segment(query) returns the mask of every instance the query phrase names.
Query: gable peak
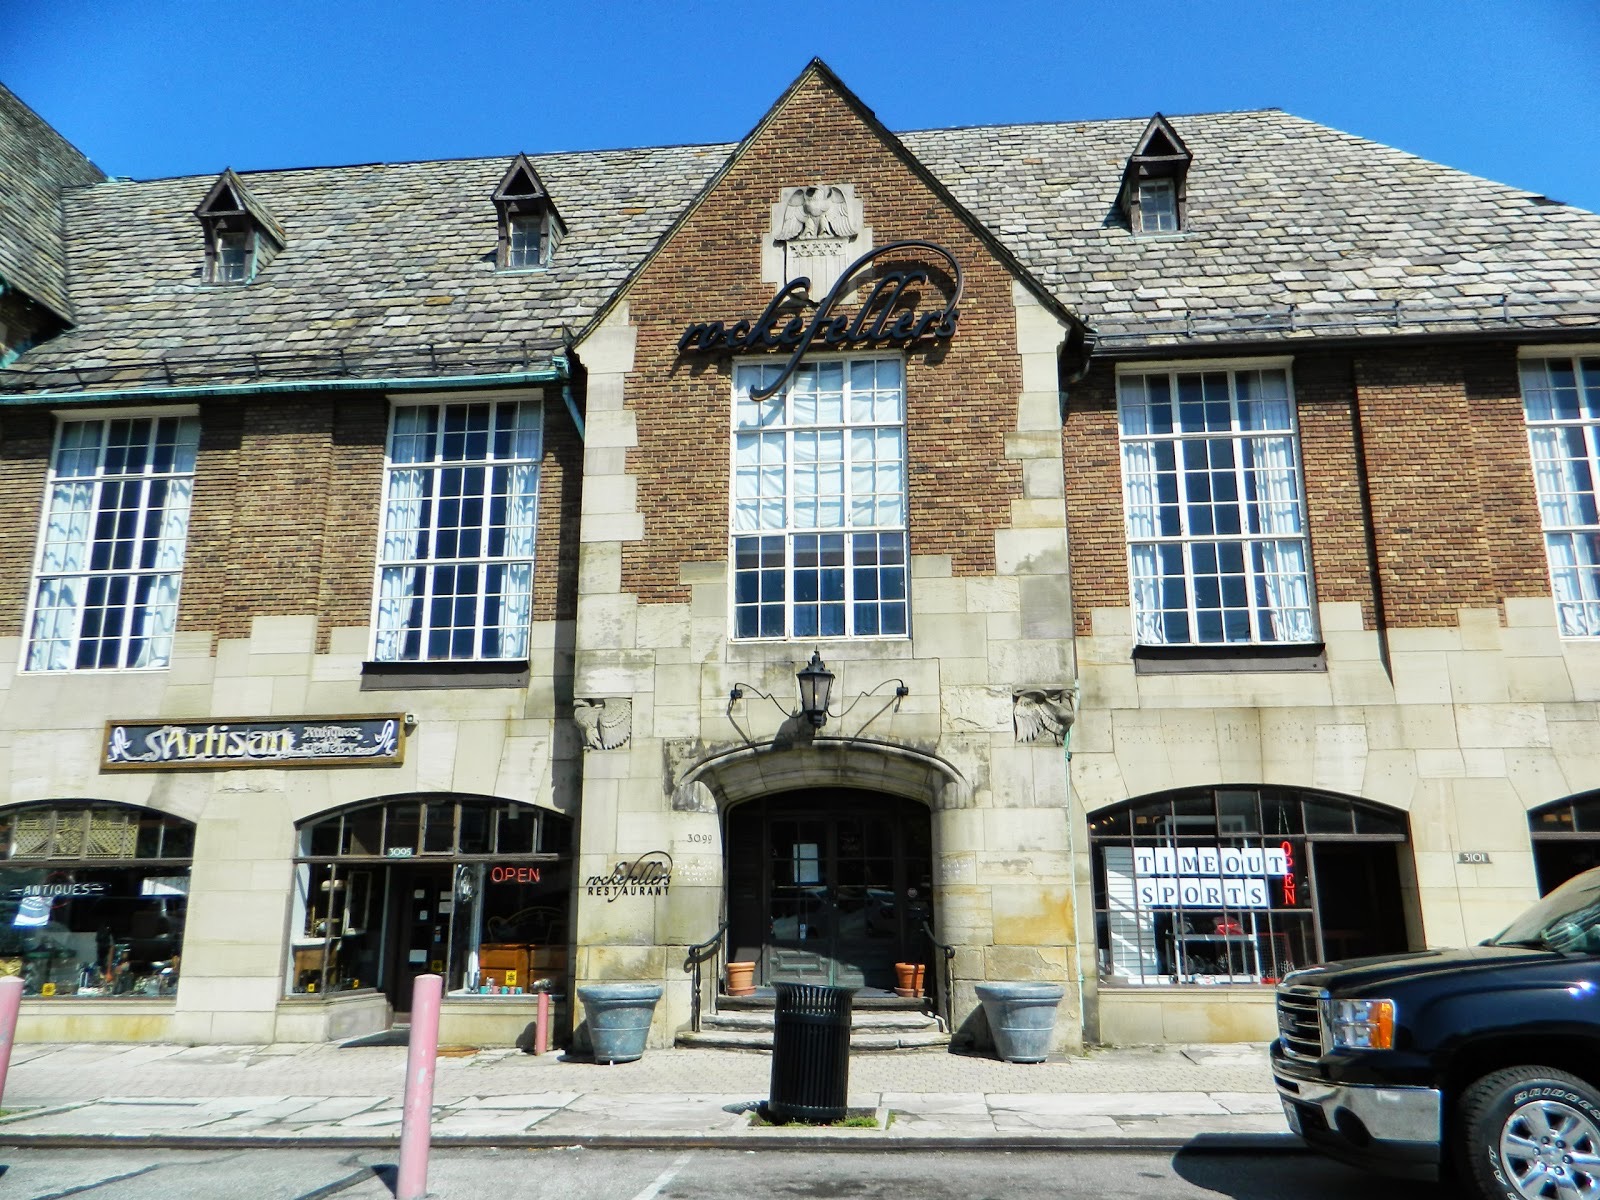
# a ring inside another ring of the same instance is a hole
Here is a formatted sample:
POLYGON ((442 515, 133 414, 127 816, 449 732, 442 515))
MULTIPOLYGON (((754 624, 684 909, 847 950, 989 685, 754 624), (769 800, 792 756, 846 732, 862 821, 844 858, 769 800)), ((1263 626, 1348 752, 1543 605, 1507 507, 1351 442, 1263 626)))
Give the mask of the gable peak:
POLYGON ((549 193, 525 152, 519 153, 511 162, 492 195, 495 201, 512 200, 549 200, 549 193))

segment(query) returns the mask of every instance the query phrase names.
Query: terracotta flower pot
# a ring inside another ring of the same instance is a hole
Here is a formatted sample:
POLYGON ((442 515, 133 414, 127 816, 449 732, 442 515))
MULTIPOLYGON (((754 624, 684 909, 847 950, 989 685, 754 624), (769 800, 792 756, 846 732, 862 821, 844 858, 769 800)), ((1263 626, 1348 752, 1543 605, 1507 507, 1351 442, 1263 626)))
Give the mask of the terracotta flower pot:
POLYGON ((916 995, 920 997, 925 993, 925 964, 917 963, 915 969, 915 977, 914 986, 916 995))
POLYGON ((920 971, 918 964, 902 962, 895 964, 896 978, 897 985, 895 989, 896 995, 905 998, 914 998, 920 996, 920 982, 918 978, 920 971))
POLYGON ((731 961, 726 964, 728 995, 733 996, 747 996, 755 993, 754 976, 756 965, 755 961, 731 961))

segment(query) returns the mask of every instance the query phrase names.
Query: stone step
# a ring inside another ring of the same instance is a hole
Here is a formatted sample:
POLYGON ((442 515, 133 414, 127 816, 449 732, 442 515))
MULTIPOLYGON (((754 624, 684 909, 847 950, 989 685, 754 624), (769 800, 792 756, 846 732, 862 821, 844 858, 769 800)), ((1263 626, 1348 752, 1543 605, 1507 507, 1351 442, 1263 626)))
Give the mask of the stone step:
MULTIPOLYGON (((936 1018, 921 1012, 884 1010, 852 1010, 852 1030, 856 1032, 885 1032, 937 1030, 939 1024, 936 1018)), ((774 1024, 774 1010, 728 1010, 720 1009, 716 1014, 705 1014, 702 1018, 702 1027, 733 1031, 764 1030, 771 1032, 774 1024)))
MULTIPOLYGON (((884 1032, 858 1032, 853 1030, 850 1043, 851 1053, 917 1051, 948 1048, 950 1035, 936 1030, 884 1032)), ((718 1030, 707 1028, 698 1033, 684 1031, 675 1039, 679 1047, 735 1049, 771 1054, 773 1038, 772 1030, 718 1030)))
MULTIPOLYGON (((852 1010, 857 1013, 866 1010, 882 1010, 916 1012, 927 1012, 932 1000, 921 998, 905 998, 877 991, 858 991, 852 1000, 852 1010)), ((718 1010, 757 1011, 772 1011, 775 1005, 775 994, 771 988, 760 988, 752 995, 740 997, 719 995, 716 1000, 718 1010)))

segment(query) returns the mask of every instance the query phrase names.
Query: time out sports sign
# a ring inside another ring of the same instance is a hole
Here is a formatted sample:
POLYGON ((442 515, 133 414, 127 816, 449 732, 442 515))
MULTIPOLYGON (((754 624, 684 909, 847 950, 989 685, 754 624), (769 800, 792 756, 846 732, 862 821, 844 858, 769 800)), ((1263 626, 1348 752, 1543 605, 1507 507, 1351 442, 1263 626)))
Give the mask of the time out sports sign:
POLYGON ((360 765, 365 766, 399 765, 403 760, 406 727, 403 713, 345 717, 322 717, 291 720, 256 719, 214 720, 201 723, 167 722, 108 722, 104 735, 102 765, 103 770, 229 769, 263 767, 360 765))
POLYGON ((1133 894, 1140 907, 1265 908, 1272 906, 1267 879, 1287 876, 1291 866, 1287 849, 1264 847, 1133 847, 1131 857, 1133 894))

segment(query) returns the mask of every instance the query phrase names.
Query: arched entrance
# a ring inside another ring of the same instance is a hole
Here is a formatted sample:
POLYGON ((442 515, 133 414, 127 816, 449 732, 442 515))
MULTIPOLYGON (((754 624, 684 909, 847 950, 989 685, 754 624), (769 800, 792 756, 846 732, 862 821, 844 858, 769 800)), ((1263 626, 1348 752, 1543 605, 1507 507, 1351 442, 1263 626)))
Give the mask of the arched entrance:
POLYGON ((758 983, 782 979, 886 990, 894 988, 894 963, 926 960, 930 948, 922 928, 933 914, 931 822, 928 807, 907 799, 862 790, 819 788, 787 792, 744 802, 727 811, 725 835, 730 957, 758 962, 758 983))

